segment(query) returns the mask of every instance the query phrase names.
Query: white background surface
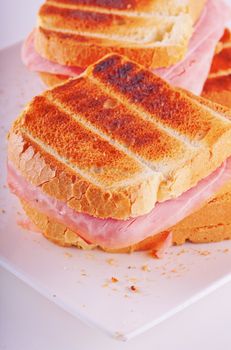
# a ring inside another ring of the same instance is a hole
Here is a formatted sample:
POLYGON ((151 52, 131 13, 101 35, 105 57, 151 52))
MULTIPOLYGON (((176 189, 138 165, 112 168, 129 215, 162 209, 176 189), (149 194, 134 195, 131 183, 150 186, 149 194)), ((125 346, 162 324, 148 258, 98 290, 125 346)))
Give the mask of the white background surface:
MULTIPOLYGON (((229 349, 231 342, 230 326, 231 322, 231 304, 230 300, 231 288, 230 283, 199 302, 143 335, 136 338, 127 343, 120 343, 107 337, 99 331, 89 328, 43 297, 9 273, 4 270, 0 269, 0 349, 15 350, 27 349, 40 350, 56 350, 73 349, 89 350, 97 348, 113 350, 118 349, 134 350, 144 348, 148 350, 155 348, 159 350, 166 349, 189 349, 229 349)), ((35 23, 36 11, 41 1, 37 0, 9 0, 2 3, 0 14, 0 47, 4 47, 22 39, 28 33, 35 23)))

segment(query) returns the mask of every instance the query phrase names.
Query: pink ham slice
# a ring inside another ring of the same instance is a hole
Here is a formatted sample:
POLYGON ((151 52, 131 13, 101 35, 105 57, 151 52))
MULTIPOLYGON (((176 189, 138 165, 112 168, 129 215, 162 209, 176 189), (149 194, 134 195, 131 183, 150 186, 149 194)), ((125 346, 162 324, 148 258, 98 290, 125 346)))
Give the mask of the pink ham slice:
POLYGON ((33 207, 62 223, 77 233, 88 242, 94 243, 106 248, 117 249, 132 245, 141 241, 148 237, 163 231, 173 226, 209 200, 226 182, 231 180, 231 157, 209 176, 201 181, 193 188, 184 193, 180 197, 161 203, 157 203, 155 207, 149 214, 135 218, 126 220, 104 219, 96 218, 87 214, 77 212, 67 206, 66 204, 47 195, 39 188, 27 182, 11 164, 8 165, 8 184, 12 191, 19 197, 25 200, 33 207))
POLYGON ((184 60, 169 68, 158 69, 154 72, 172 85, 184 88, 196 94, 200 94, 202 91, 204 83, 207 78, 217 43, 223 34, 226 22, 230 19, 231 15, 230 7, 223 1, 209 0, 199 20, 196 25, 194 33, 190 41, 188 51, 184 60))
POLYGON ((35 33, 35 29, 28 37, 23 44, 21 52, 21 57, 24 64, 32 71, 41 72, 45 72, 53 74, 66 75, 71 77, 72 76, 77 76, 83 72, 84 68, 61 65, 48 60, 40 56, 36 51, 34 47, 34 39, 35 33))
MULTIPOLYGON (((216 45, 223 33, 225 27, 225 23, 230 17, 230 9, 223 1, 209 0, 200 19, 196 25, 194 33, 190 41, 188 52, 184 60, 169 68, 157 69, 154 72, 162 77, 175 86, 185 88, 193 93, 200 94, 208 74, 216 45)), ((22 49, 22 59, 26 66, 33 71, 46 72, 56 74, 66 75, 74 77, 79 75, 83 70, 83 68, 77 67, 70 67, 51 62, 41 57, 34 49, 34 38, 35 32, 34 30, 25 42, 22 49)))

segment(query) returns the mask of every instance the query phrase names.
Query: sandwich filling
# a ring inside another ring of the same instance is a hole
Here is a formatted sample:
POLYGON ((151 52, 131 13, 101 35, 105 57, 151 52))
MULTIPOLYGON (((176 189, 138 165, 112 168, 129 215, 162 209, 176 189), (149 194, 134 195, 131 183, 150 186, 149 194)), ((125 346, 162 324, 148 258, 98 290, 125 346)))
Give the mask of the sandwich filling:
MULTIPOLYGON (((157 69, 154 72, 175 86, 185 88, 196 94, 200 94, 208 74, 216 45, 223 33, 225 26, 225 22, 230 18, 230 10, 224 2, 222 1, 209 0, 207 3, 201 16, 195 27, 194 33, 190 41, 188 51, 184 60, 169 68, 157 69)), ((34 30, 27 39, 24 44, 22 50, 22 59, 24 63, 31 71, 42 72, 72 77, 76 77, 83 72, 84 67, 65 66, 48 60, 38 54, 35 49, 34 44, 34 39, 36 34, 36 30, 34 30)))
POLYGON ((231 156, 215 171, 207 177, 199 182, 196 186, 185 192, 177 198, 166 201, 162 203, 157 203, 152 211, 148 214, 126 220, 106 219, 97 218, 84 213, 77 212, 69 207, 63 202, 47 195, 40 188, 33 185, 26 180, 16 169, 13 164, 9 162, 8 167, 8 183, 10 188, 17 196, 25 201, 32 207, 63 224, 89 243, 96 244, 104 248, 113 249, 118 249, 127 247, 137 243, 148 237, 152 236, 166 230, 171 231, 171 227, 176 224, 208 202, 226 183, 231 180, 231 156))

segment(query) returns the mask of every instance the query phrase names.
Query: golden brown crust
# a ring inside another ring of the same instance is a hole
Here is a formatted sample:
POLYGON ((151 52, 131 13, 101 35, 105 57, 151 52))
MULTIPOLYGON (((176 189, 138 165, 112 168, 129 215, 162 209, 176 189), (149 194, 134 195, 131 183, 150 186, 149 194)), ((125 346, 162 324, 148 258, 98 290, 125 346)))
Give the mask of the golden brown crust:
POLYGON ((231 108, 231 33, 229 29, 225 29, 224 34, 217 46, 216 52, 214 56, 209 76, 204 86, 202 94, 205 97, 211 100, 231 108))
MULTIPOLYGON (((221 127, 220 121, 215 118, 211 118, 210 114, 207 110, 203 110, 194 102, 192 93, 190 100, 184 93, 170 87, 170 85, 154 74, 150 71, 120 56, 112 55, 87 68, 86 73, 95 79, 112 93, 114 93, 130 103, 150 114, 150 116, 165 126, 172 128, 183 135, 190 140, 198 141, 203 140, 208 143, 213 141, 213 138, 210 138, 210 132, 212 124, 216 123, 221 127), (188 117, 182 118, 182 114, 188 117), (155 98, 152 97, 155 93, 155 98)), ((226 129, 228 125, 224 125, 226 129)))
POLYGON ((167 67, 180 61, 184 56, 187 50, 187 39, 183 37, 180 43, 169 44, 164 46, 148 47, 137 45, 123 45, 116 41, 94 37, 57 32, 39 27, 36 32, 35 41, 36 51, 43 57, 49 60, 63 65, 80 67, 84 68, 98 60, 107 54, 111 53, 115 53, 127 56, 129 58, 152 69, 162 67, 167 67))
POLYGON ((152 10, 152 8, 155 4, 156 3, 152 1, 142 0, 121 0, 119 1, 107 0, 56 0, 47 0, 46 3, 72 7, 77 8, 79 7, 85 10, 91 8, 98 9, 98 12, 100 9, 111 10, 115 10, 124 11, 126 10, 131 12, 135 11, 148 12, 152 10))
POLYGON ((123 219, 134 216, 138 216, 141 211, 148 212, 153 208, 159 180, 155 176, 142 177, 133 183, 126 184, 126 186, 113 189, 108 189, 94 183, 71 168, 58 160, 53 155, 48 153, 26 135, 19 131, 15 132, 11 132, 9 136, 8 159, 26 180, 39 188, 48 195, 64 202, 71 208, 79 212, 87 213, 93 216, 104 218, 112 217, 118 219, 123 219))
MULTIPOLYGON (((221 71, 223 72, 231 69, 231 46, 230 44, 230 47, 224 47, 221 51, 216 53, 213 59, 212 66, 211 65, 210 75, 215 74, 213 73, 218 73, 221 71)), ((231 40, 230 43, 231 44, 231 40)))
POLYGON ((215 77, 207 79, 203 89, 203 95, 204 97, 228 107, 231 108, 231 74, 228 75, 215 77))
POLYGON ((40 26, 44 28, 70 32, 85 33, 89 36, 97 34, 113 36, 121 36, 123 42, 123 36, 125 36, 127 41, 141 42, 146 41, 146 37, 149 37, 152 32, 155 33, 153 26, 156 24, 151 17, 149 18, 145 18, 141 16, 134 17, 130 16, 122 16, 117 14, 109 13, 108 14, 78 9, 63 8, 52 6, 48 4, 44 4, 39 11, 39 20, 40 26), (149 29, 149 34, 147 30, 147 29, 149 29))
POLYGON ((212 201, 206 206, 194 214, 189 217, 185 219, 180 223, 174 227, 173 233, 174 237, 174 241, 177 245, 182 244, 187 240, 196 243, 203 243, 220 241, 228 239, 231 239, 231 198, 230 194, 228 194, 222 198, 216 199, 212 201))
MULTIPOLYGON (((219 107, 211 103, 205 109, 204 104, 198 103, 198 98, 191 94, 189 98, 187 93, 172 88, 166 83, 149 71, 142 68, 142 67, 119 56, 111 55, 92 66, 87 69, 86 73, 101 85, 103 86, 104 91, 108 91, 109 93, 122 99, 124 104, 150 118, 156 123, 160 123, 165 129, 170 128, 173 132, 171 136, 179 135, 185 142, 197 144, 200 156, 202 154, 200 146, 205 148, 203 152, 204 159, 202 160, 203 168, 197 163, 198 170, 203 173, 202 177, 206 177, 211 171, 212 164, 221 164, 229 155, 231 138, 230 137, 231 126, 230 119, 231 111, 227 110, 224 116, 218 115, 215 111, 222 112, 219 107), (206 158, 206 149, 210 149, 209 161, 206 158), (224 141, 228 147, 224 148, 224 141), (224 156, 223 160, 220 159, 224 156)), ((199 180, 195 180, 194 184, 199 180)))
POLYGON ((65 159, 75 168, 87 173, 95 182, 108 187, 120 182, 128 180, 138 174, 145 169, 137 162, 88 129, 70 115, 62 111, 55 106, 43 96, 38 96, 34 98, 32 108, 28 108, 24 114, 20 122, 20 128, 25 130, 26 134, 39 141, 38 142, 43 144, 45 148, 49 146, 52 150, 53 154, 65 159))
POLYGON ((61 199, 77 211, 104 218, 111 217, 121 219, 139 216, 152 210, 156 201, 163 201, 178 196, 215 170, 231 153, 231 112, 212 103, 201 103, 199 98, 174 89, 153 74, 123 57, 111 55, 97 63, 78 78, 36 97, 17 120, 11 130, 9 144, 9 157, 17 169, 31 182, 36 185, 40 180, 41 173, 47 179, 42 189, 51 196, 60 199, 59 194, 69 192, 61 199), (78 189, 79 183, 84 182, 85 192, 79 196, 78 189), (78 179, 75 187, 68 171, 78 179), (32 172, 38 165, 40 172, 32 172), (55 176, 50 170, 55 169, 55 176))
POLYGON ((58 85, 61 84, 65 83, 70 77, 65 75, 55 74, 44 72, 38 72, 39 75, 44 84, 49 87, 53 87, 58 85))
POLYGON ((94 85, 90 79, 85 78, 81 78, 76 80, 71 80, 64 86, 60 86, 46 93, 50 100, 66 109, 67 113, 72 113, 79 116, 83 122, 88 123, 108 137, 114 140, 125 147, 130 151, 140 156, 148 162, 154 162, 154 168, 159 163, 166 162, 170 159, 176 164, 184 152, 188 153, 181 141, 173 138, 154 124, 141 118, 140 114, 132 112, 124 105, 120 103, 116 97, 106 94, 104 88, 100 89, 98 86, 94 85), (78 97, 78 103, 75 102, 78 97))
POLYGON ((133 15, 141 14, 149 17, 155 14, 164 15, 168 16, 169 15, 175 16, 181 13, 189 13, 194 21, 198 18, 205 4, 206 0, 202 0, 196 1, 192 0, 186 1, 164 0, 166 1, 160 0, 121 0, 119 1, 107 0, 48 0, 45 3, 54 5, 65 8, 79 9, 91 11, 95 11, 101 13, 107 13, 128 14, 133 15))
POLYGON ((226 28, 224 31, 222 38, 220 40, 217 45, 214 57, 212 63, 210 71, 210 75, 215 73, 219 73, 221 71, 225 71, 231 68, 231 33, 230 29, 226 28))
POLYGON ((160 0, 122 1, 101 0, 95 1, 84 0, 76 1, 47 0, 41 7, 38 16, 38 29, 35 42, 36 49, 41 56, 49 60, 65 65, 77 66, 84 68, 91 64, 105 55, 113 52, 124 55, 150 68, 167 67, 180 61, 185 55, 189 41, 193 31, 193 24, 199 17, 205 5, 205 0, 196 1, 190 0, 185 1, 171 0, 164 1, 160 0))

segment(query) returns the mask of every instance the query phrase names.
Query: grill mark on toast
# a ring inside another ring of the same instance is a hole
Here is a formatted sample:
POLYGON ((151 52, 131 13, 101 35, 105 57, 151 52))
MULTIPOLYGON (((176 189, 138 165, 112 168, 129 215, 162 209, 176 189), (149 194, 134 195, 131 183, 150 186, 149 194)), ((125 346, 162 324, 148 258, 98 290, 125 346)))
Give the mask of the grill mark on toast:
POLYGON ((104 14, 91 11, 88 11, 80 9, 73 9, 56 7, 52 5, 48 4, 44 4, 40 9, 39 16, 44 17, 50 17, 54 20, 55 18, 51 16, 58 16, 64 19, 67 18, 71 21, 74 20, 79 21, 80 29, 83 24, 87 27, 91 28, 91 26, 96 25, 103 25, 107 26, 114 22, 117 24, 124 24, 125 21, 123 17, 111 14, 104 14))
POLYGON ((27 109, 21 121, 22 127, 29 132, 32 136, 34 135, 47 145, 51 147, 62 157, 66 158, 70 162, 80 167, 83 171, 87 171, 99 181, 101 180, 106 184, 110 184, 112 181, 116 183, 136 175, 144 170, 144 165, 131 158, 126 154, 95 134, 88 130, 80 123, 73 119, 65 113, 61 111, 42 96, 39 96, 33 100, 32 109, 27 109))
MULTIPOLYGON (((126 107, 97 85, 93 83, 86 77, 82 77, 68 82, 65 86, 60 86, 46 93, 46 97, 60 108, 68 113, 72 114, 73 118, 81 119, 84 125, 88 127, 94 132, 98 134, 130 156, 140 161, 155 171, 160 171, 160 166, 163 168, 165 162, 179 162, 179 159, 185 160, 184 156, 189 158, 189 148, 176 139, 161 130, 153 123, 140 117, 138 113, 131 113, 126 107), (87 96, 84 92, 87 91, 87 96)), ((190 148, 191 155, 193 153, 190 148)))
MULTIPOLYGON (((70 169, 76 177, 76 173, 83 179, 88 181, 94 185, 100 187, 104 187, 105 184, 99 181, 93 177, 89 175, 89 173, 84 171, 80 168, 63 157, 54 149, 46 144, 45 144, 39 139, 35 137, 26 129, 22 127, 21 132, 36 146, 40 148, 44 154, 46 154, 56 160, 65 168, 70 169)), ((126 179, 115 183, 115 185, 110 186, 106 186, 105 189, 110 190, 126 186, 130 186, 136 184, 140 180, 144 180, 150 177, 150 172, 144 171, 134 175, 132 178, 126 179)), ((44 185, 45 182, 41 184, 44 185)))
POLYGON ((126 154, 128 157, 132 158, 138 162, 141 166, 145 166, 149 168, 149 170, 155 172, 159 172, 159 170, 154 166, 143 158, 138 156, 116 140, 111 139, 108 135, 103 132, 95 127, 93 123, 89 122, 84 116, 83 114, 79 113, 78 114, 70 109, 69 107, 62 104, 63 103, 57 100, 59 99, 53 99, 53 96, 49 96, 49 90, 47 94, 46 93, 46 98, 55 106, 61 111, 68 114, 72 119, 79 123, 83 125, 83 127, 87 129, 101 138, 105 140, 114 147, 119 150, 126 154))
POLYGON ((174 1, 169 0, 164 3, 161 1, 157 1, 135 0, 132 1, 128 0, 123 1, 103 0, 93 1, 95 0, 47 0, 46 2, 47 4, 62 8, 68 8, 88 10, 95 11, 101 13, 110 13, 129 16, 143 16, 150 17, 154 15, 158 15, 163 17, 168 16, 177 16, 181 13, 190 13, 189 7, 185 4, 181 4, 174 1))
POLYGON ((163 125, 176 130, 178 135, 184 136, 193 143, 199 139, 200 142, 196 145, 202 145, 207 136, 209 137, 212 131, 219 127, 222 130, 227 126, 228 120, 224 119, 215 112, 202 105, 194 104, 187 95, 180 91, 175 89, 169 90, 169 85, 162 80, 133 62, 128 61, 124 58, 116 56, 110 56, 98 63, 90 70, 85 73, 91 76, 111 92, 112 91, 117 96, 121 95, 124 99, 144 112, 148 113, 151 117, 155 116, 155 120, 163 125), (152 99, 155 94, 156 98, 152 99))
POLYGON ((76 0, 47 0, 46 3, 57 7, 66 8, 80 8, 84 10, 87 9, 93 10, 102 13, 110 13, 123 14, 135 16, 144 15, 153 15, 154 11, 159 14, 157 10, 159 8, 161 16, 171 13, 176 16, 181 12, 185 12, 187 10, 186 6, 178 5, 174 10, 169 8, 169 4, 164 8, 162 2, 158 8, 158 4, 156 7, 156 1, 136 0, 121 0, 117 1, 113 0, 76 0))
MULTIPOLYGON (((105 45, 108 43, 118 42, 126 44, 126 46, 131 45, 128 47, 138 47, 153 48, 158 45, 161 46, 163 38, 149 38, 149 40, 142 40, 131 35, 129 36, 124 36, 122 32, 121 35, 110 34, 110 33, 106 34, 102 32, 86 31, 81 31, 66 29, 57 29, 45 24, 40 22, 39 25, 41 30, 42 29, 45 34, 51 35, 55 34, 59 37, 64 39, 68 38, 80 41, 81 42, 89 42, 93 38, 99 41, 100 44, 105 45)), ((166 31, 170 30, 166 26, 166 31)), ((123 46, 122 44, 119 46, 123 46)))
POLYGON ((147 1, 143 0, 92 0, 54 0, 50 1, 48 0, 47 3, 54 3, 56 5, 60 4, 71 5, 78 6, 76 5, 84 6, 97 7, 109 9, 118 9, 118 10, 135 9, 139 3, 143 4, 142 5, 147 3, 147 1))
POLYGON ((166 19, 160 19, 157 15, 149 18, 144 18, 140 16, 135 17, 123 16, 111 13, 105 14, 87 10, 62 8, 47 4, 45 4, 40 8, 39 17, 39 25, 45 29, 60 33, 67 33, 75 35, 84 35, 103 39, 114 40, 120 40, 125 42, 146 43, 163 40, 167 33, 170 33, 175 22, 175 19, 170 18, 166 19))
POLYGON ((25 128, 21 128, 22 133, 32 142, 32 147, 33 145, 34 144, 41 149, 44 154, 47 154, 58 161, 60 163, 75 173, 79 174, 80 176, 93 184, 97 186, 102 186, 102 184, 95 179, 96 178, 90 176, 89 173, 85 172, 81 169, 72 163, 67 160, 67 159, 63 157, 54 149, 40 140, 40 139, 35 137, 25 128))
POLYGON ((121 96, 108 88, 108 87, 104 85, 94 77, 89 77, 92 82, 102 88, 104 91, 120 101, 120 103, 121 103, 135 113, 139 114, 139 115, 143 120, 148 121, 153 124, 169 136, 181 142, 187 147, 192 150, 198 149, 198 148, 202 146, 198 141, 193 141, 193 142, 185 136, 180 134, 175 130, 174 129, 162 124, 162 123, 150 116, 150 114, 134 105, 127 101, 121 96))

